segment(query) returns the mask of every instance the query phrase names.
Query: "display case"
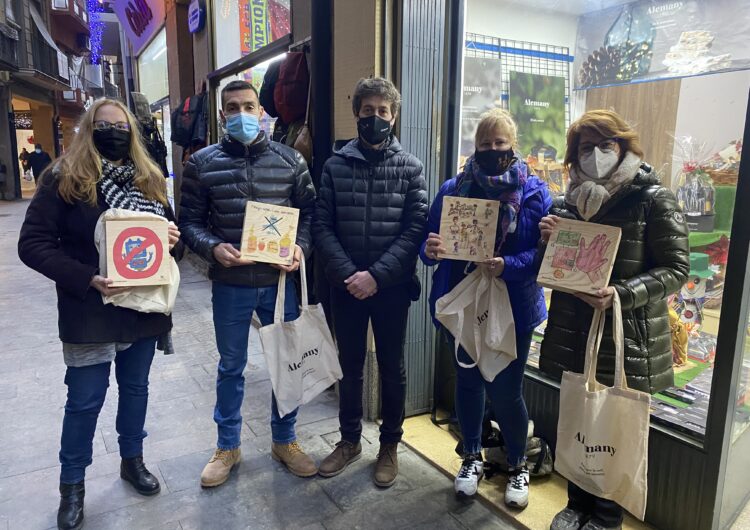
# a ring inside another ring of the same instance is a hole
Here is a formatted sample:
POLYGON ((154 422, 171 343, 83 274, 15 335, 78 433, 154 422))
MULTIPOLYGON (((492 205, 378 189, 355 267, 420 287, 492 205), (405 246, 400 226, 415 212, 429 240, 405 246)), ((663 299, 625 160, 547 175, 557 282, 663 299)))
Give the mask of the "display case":
MULTIPOLYGON (((674 385, 652 396, 647 522, 659 528, 700 529, 729 527, 750 497, 750 339, 748 246, 750 242, 750 210, 741 206, 750 196, 750 159, 742 160, 742 147, 749 137, 748 102, 750 83, 750 2, 743 0, 664 2, 646 0, 604 3, 535 1, 498 3, 487 0, 461 1, 460 28, 453 29, 453 60, 464 72, 451 97, 462 104, 447 105, 444 134, 451 149, 445 165, 453 172, 471 152, 472 125, 483 110, 503 106, 515 115, 519 130, 519 150, 531 168, 547 182, 553 195, 564 193, 568 178, 563 162, 567 127, 588 109, 614 109, 637 129, 649 163, 678 199, 690 228, 690 270, 686 285, 669 299, 674 363, 674 385)), ((527 405, 539 435, 555 444, 560 383, 539 369, 539 350, 546 326, 536 328, 527 367, 525 391, 527 405)))

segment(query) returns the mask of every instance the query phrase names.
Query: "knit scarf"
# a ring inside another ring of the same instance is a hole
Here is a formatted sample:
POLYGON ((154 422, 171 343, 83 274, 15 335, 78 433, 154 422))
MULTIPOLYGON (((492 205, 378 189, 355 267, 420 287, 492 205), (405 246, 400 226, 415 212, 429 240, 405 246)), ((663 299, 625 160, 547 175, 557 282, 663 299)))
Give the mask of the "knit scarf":
POLYGON ((472 156, 467 162, 463 172, 459 177, 457 184, 458 196, 469 198, 472 184, 476 183, 486 194, 488 199, 501 202, 498 223, 498 231, 496 238, 494 255, 498 256, 508 234, 515 232, 522 199, 522 191, 528 176, 528 169, 525 163, 514 159, 506 172, 496 176, 486 175, 472 156))
POLYGON ((617 169, 606 178, 592 178, 574 167, 570 167, 570 184, 565 196, 565 202, 576 207, 584 220, 588 221, 598 213, 602 206, 606 202, 626 185, 630 184, 638 173, 642 161, 637 155, 628 151, 617 169))
POLYGON ((128 160, 120 166, 116 166, 107 160, 102 158, 102 174, 98 184, 107 204, 111 208, 119 208, 142 212, 150 212, 166 218, 165 206, 160 202, 147 199, 134 183, 135 168, 132 161, 128 160))

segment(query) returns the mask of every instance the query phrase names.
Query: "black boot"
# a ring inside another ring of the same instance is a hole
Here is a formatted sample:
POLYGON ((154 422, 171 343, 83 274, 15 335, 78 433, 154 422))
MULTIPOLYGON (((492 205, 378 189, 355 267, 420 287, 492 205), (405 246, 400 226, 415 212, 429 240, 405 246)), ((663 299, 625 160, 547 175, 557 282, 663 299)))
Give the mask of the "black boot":
POLYGON ((122 459, 121 464, 121 478, 128 482, 134 487, 136 491, 142 495, 148 496, 157 494, 160 490, 160 485, 158 479, 147 470, 143 462, 142 455, 137 457, 126 459, 122 459))
POLYGON ((82 527, 84 515, 84 497, 85 493, 84 480, 76 484, 66 484, 60 483, 59 489, 61 497, 57 518, 58 530, 77 530, 82 527))

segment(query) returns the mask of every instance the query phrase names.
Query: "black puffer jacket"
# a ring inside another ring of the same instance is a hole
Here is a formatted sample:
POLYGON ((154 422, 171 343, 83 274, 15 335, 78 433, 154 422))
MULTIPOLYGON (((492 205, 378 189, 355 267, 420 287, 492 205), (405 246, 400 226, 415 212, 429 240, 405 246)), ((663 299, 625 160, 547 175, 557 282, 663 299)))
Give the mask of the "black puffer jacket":
MULTIPOLYGON (((610 282, 616 288, 622 303, 625 344, 625 368, 629 387, 655 394, 673 384, 671 338, 666 297, 678 291, 686 280, 689 270, 688 228, 671 191, 661 186, 648 165, 644 164, 633 182, 612 197, 590 221, 622 228, 622 236, 610 282)), ((589 305, 572 295, 553 291, 544 340, 541 347, 540 369, 559 379, 563 371, 583 372, 585 347, 594 310, 589 305)), ((611 318, 608 314, 598 362, 598 379, 606 384, 612 385, 614 366, 614 344, 612 340, 611 318)), ((559 197, 554 202, 550 214, 573 219, 582 219, 577 210, 559 197)))
POLYGON ((226 241, 240 249, 246 201, 256 201, 300 209, 297 243, 308 257, 311 251, 310 226, 314 210, 315 192, 305 161, 299 153, 291 148, 268 140, 262 132, 260 138, 254 144, 247 146, 226 137, 219 143, 201 150, 191 156, 184 170, 179 225, 182 236, 188 247, 211 263, 209 277, 213 280, 230 284, 257 287, 275 285, 278 281, 278 270, 264 264, 227 268, 216 262, 213 256, 213 247, 226 241))
POLYGON ((390 144, 369 161, 360 149, 358 139, 352 140, 336 151, 324 166, 314 220, 314 233, 317 251, 321 254, 327 277, 334 287, 345 289, 344 281, 357 271, 369 271, 381 289, 413 281, 418 251, 424 237, 428 206, 422 163, 417 158, 403 150, 397 139, 392 137, 390 144))

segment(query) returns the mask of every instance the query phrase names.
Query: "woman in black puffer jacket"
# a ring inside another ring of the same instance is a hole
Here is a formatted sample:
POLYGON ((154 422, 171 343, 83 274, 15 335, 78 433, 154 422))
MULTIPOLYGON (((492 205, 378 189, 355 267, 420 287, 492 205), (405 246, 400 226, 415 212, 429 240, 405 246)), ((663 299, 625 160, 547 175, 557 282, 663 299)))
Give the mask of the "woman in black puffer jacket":
MULTIPOLYGON (((583 372, 586 343, 594 308, 605 309, 611 307, 613 294, 616 290, 622 302, 625 350, 625 369, 629 387, 654 394, 673 384, 671 344, 667 297, 680 289, 689 272, 688 228, 672 192, 661 185, 652 168, 643 162, 637 133, 617 114, 611 111, 596 110, 585 113, 568 131, 565 162, 570 172, 570 186, 566 195, 555 200, 549 216, 540 223, 543 241, 547 241, 558 218, 578 219, 621 228, 622 236, 609 286, 594 296, 553 291, 540 362, 541 370, 559 379, 563 371, 583 372)), ((596 498, 570 483, 568 508, 556 516, 551 526, 555 530, 579 529, 586 520, 585 530, 607 530, 621 527, 623 510, 614 502, 596 498)), ((612 385, 615 353, 610 320, 608 320, 600 350, 597 378, 605 384, 612 385)))

